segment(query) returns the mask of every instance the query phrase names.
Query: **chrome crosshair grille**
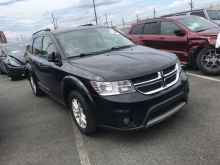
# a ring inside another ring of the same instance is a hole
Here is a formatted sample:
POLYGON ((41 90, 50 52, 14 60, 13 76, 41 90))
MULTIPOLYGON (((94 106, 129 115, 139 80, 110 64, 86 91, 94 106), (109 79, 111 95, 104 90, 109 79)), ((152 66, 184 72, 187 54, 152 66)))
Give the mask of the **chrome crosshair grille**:
POLYGON ((176 64, 159 72, 154 73, 149 75, 137 78, 131 80, 134 85, 136 89, 136 90, 144 94, 151 94, 156 93, 167 88, 172 86, 173 85, 178 82, 179 77, 178 68, 178 64, 176 64))

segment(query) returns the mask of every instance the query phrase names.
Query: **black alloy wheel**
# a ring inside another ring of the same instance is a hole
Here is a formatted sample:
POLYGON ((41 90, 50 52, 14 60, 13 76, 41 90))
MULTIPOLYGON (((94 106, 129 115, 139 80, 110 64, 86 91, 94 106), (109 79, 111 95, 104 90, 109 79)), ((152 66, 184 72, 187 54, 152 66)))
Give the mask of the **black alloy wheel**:
POLYGON ((197 58, 197 64, 200 70, 204 72, 205 74, 210 75, 216 75, 220 74, 220 50, 212 47, 206 47, 200 52, 197 58))

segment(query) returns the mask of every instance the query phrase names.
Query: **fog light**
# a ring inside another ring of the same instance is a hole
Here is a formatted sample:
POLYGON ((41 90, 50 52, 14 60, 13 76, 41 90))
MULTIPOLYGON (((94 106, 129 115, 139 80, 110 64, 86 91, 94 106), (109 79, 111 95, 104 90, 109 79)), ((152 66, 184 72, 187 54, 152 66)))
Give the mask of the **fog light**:
POLYGON ((129 118, 125 118, 124 117, 123 122, 125 125, 129 124, 130 119, 129 118))

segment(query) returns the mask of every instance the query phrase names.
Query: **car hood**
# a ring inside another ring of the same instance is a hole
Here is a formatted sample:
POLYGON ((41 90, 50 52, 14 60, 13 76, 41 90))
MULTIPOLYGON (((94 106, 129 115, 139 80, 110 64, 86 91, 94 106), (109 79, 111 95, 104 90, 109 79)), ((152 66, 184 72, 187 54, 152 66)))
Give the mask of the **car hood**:
POLYGON ((197 33, 203 36, 217 35, 220 33, 220 28, 215 28, 207 30, 197 33))
POLYGON ((80 57, 76 59, 72 59, 69 61, 71 65, 73 65, 86 70, 94 73, 103 77, 108 81, 126 80, 142 76, 156 72, 164 69, 176 63, 177 62, 177 58, 174 54, 154 49, 148 47, 138 46, 127 48, 102 54, 89 56, 85 57, 80 57))
POLYGON ((15 59, 22 63, 23 64, 25 64, 24 51, 23 53, 19 53, 11 55, 10 56, 10 57, 15 59))

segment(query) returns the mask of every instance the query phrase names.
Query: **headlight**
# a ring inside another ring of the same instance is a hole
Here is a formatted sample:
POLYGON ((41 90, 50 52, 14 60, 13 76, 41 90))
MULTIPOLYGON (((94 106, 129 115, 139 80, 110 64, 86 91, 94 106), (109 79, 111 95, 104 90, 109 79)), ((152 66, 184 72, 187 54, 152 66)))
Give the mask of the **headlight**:
POLYGON ((91 83, 93 87, 96 91, 98 94, 103 95, 115 95, 127 93, 131 93, 136 91, 131 83, 127 80, 123 81, 109 82, 99 82, 91 81, 91 83))
POLYGON ((182 69, 179 59, 176 66, 176 68, 178 73, 179 73, 183 70, 182 69))
POLYGON ((14 61, 10 60, 9 59, 9 63, 13 66, 17 66, 15 67, 21 66, 21 65, 14 61))

